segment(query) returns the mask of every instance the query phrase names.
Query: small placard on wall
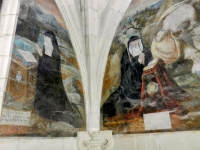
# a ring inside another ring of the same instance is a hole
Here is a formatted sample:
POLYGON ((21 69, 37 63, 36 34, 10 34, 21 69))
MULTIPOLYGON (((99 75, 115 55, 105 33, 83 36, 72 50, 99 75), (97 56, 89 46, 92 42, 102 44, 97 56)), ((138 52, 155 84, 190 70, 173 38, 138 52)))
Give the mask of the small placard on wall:
POLYGON ((168 110, 167 112, 163 112, 155 113, 145 114, 143 115, 144 119, 145 130, 155 130, 166 129, 170 129, 172 128, 171 123, 169 112, 168 110))
POLYGON ((29 126, 30 114, 30 112, 26 111, 17 111, 5 109, 4 108, 1 115, 1 119, 0 124, 5 125, 14 125, 29 126))

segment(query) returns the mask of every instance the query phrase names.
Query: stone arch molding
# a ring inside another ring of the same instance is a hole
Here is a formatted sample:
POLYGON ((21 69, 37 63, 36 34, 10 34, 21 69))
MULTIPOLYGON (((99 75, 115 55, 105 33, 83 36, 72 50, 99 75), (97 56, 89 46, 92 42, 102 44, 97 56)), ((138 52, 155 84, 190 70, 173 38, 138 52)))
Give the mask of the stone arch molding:
MULTIPOLYGON (((55 0, 56 3, 68 28, 68 30, 77 58, 81 73, 84 92, 85 101, 86 117, 86 123, 87 131, 89 131, 89 135, 97 135, 99 141, 105 141, 105 139, 101 139, 98 133, 100 133, 100 106, 103 81, 107 59, 111 43, 118 25, 124 14, 130 4, 132 0, 63 0, 55 0)), ((0 112, 4 96, 6 90, 8 74, 12 55, 13 44, 16 28, 19 11, 20 4, 20 0, 3 0, 3 4, 1 12, 0 27, 1 28, 0 33, 0 66, 1 70, 0 75, 0 112)), ((103 145, 104 149, 111 149, 113 141, 111 135, 113 133, 104 131, 107 133, 101 133, 102 135, 109 134, 109 136, 103 136, 106 137, 111 137, 107 140, 109 144, 103 145)), ((86 147, 95 148, 93 137, 87 142, 86 147)), ((80 134, 79 140, 82 144, 82 139, 84 142, 84 136, 88 136, 87 132, 86 134, 80 134)), ((96 149, 100 148, 97 141, 96 149)))
POLYGON ((2 5, 2 7, 0 15, 0 69, 1 67, 0 76, 0 113, 2 109, 2 103, 4 98, 4 94, 6 90, 7 84, 8 75, 9 71, 12 54, 13 45, 15 33, 18 17, 19 10, 20 4, 20 0, 3 0, 2 5))
MULTIPOLYGON (((82 82, 84 90, 85 104, 87 123, 86 122, 87 131, 100 131, 100 108, 101 94, 106 63, 111 43, 118 25, 124 14, 130 4, 132 0, 64 0, 55 0, 56 3, 68 28, 68 30, 77 58, 78 63, 80 68, 82 78, 82 82)), ((1 13, 0 28, 1 26, 0 35, 0 65, 1 69, 0 78, 0 107, 2 103, 7 84, 7 80, 11 58, 14 39, 20 4, 20 0, 3 0, 3 4, 1 13)))
POLYGON ((68 28, 68 31, 76 54, 80 69, 82 77, 82 82, 84 90, 85 104, 86 111, 87 131, 100 131, 100 106, 102 90, 104 73, 105 73, 106 64, 109 51, 114 35, 118 25, 132 0, 68 0, 55 0, 56 3, 68 28))

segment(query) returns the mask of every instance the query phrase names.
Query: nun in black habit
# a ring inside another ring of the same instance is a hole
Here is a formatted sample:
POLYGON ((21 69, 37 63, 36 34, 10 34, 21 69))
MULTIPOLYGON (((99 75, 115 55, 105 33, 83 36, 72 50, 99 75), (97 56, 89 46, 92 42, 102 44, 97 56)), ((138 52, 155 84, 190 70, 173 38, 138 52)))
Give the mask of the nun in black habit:
POLYGON ((115 92, 111 94, 111 95, 108 99, 104 104, 102 108, 104 118, 105 117, 112 117, 116 115, 126 114, 128 110, 129 110, 132 106, 134 102, 134 105, 139 107, 140 103, 140 96, 142 80, 141 77, 143 72, 143 68, 148 65, 148 63, 152 60, 152 56, 150 51, 146 48, 144 47, 142 42, 140 38, 137 36, 132 36, 129 40, 127 44, 127 49, 123 54, 121 61, 121 82, 119 86, 115 92))
POLYGON ((37 75, 36 86, 36 91, 34 103, 34 107, 36 111, 40 116, 57 121, 63 121, 68 123, 76 127, 79 127, 83 125, 83 121, 79 114, 73 110, 73 109, 69 101, 65 92, 61 75, 60 58, 60 52, 56 38, 56 37, 53 32, 49 31, 51 32, 46 32, 44 35, 44 42, 45 40, 44 46, 45 48, 43 49, 42 56, 39 58, 37 75))

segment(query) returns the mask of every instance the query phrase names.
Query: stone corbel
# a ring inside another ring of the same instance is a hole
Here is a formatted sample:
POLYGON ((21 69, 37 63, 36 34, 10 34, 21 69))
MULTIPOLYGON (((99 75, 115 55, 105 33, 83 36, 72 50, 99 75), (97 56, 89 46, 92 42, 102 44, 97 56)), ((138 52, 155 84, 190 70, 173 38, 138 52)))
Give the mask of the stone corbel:
POLYGON ((95 131, 93 132, 79 132, 78 135, 78 146, 79 150, 112 150, 113 146, 114 146, 114 142, 112 134, 112 131, 95 131))

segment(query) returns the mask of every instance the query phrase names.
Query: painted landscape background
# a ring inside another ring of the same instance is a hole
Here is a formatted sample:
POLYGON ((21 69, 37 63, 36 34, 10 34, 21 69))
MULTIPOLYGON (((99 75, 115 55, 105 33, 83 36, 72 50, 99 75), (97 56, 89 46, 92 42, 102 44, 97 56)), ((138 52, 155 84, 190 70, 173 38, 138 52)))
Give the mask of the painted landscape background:
MULTIPOLYGON (((175 4, 185 1, 179 0, 154 0, 146 2, 142 0, 143 1, 133 1, 130 6, 124 17, 120 23, 114 37, 112 45, 108 57, 106 70, 104 78, 104 84, 102 96, 102 107, 101 111, 102 115, 101 125, 104 130, 110 129, 114 130, 114 133, 139 133, 148 132, 167 131, 190 130, 195 130, 200 128, 200 117, 199 113, 200 109, 200 78, 197 73, 192 73, 192 68, 194 63, 192 59, 185 59, 183 53, 178 60, 170 64, 166 64, 165 67, 169 76, 173 78, 174 80, 183 90, 192 95, 192 98, 189 100, 179 100, 180 104, 190 112, 186 115, 180 116, 174 114, 170 114, 172 129, 166 130, 145 131, 144 124, 143 116, 141 115, 132 119, 132 121, 128 123, 124 123, 109 125, 105 125, 105 118, 103 118, 103 104, 108 101, 111 94, 114 93, 119 86, 121 81, 121 62, 122 56, 126 50, 127 44, 127 40, 123 39, 128 39, 132 36, 137 36, 141 38, 144 46, 151 51, 152 43, 157 33, 163 28, 158 28, 157 24, 160 18, 166 10, 175 4)), ((199 18, 200 6, 198 0, 193 6, 190 0, 187 4, 191 5, 195 9, 197 28, 199 27, 199 18)), ((198 33, 191 36, 189 32, 185 32, 187 37, 192 36, 199 37, 198 33)), ((114 121, 115 122, 119 121, 116 117, 114 121)), ((121 119, 120 121, 124 122, 125 119, 121 119)))
POLYGON ((3 110, 9 110, 19 112, 30 112, 30 117, 28 125, 20 125, 1 123, 0 127, 0 131, 1 135, 18 136, 76 136, 77 131, 84 130, 85 126, 85 116, 84 101, 81 80, 79 68, 77 63, 75 54, 64 22, 54 1, 55 0, 22 0, 21 3, 14 44, 7 88, 3 105, 3 110), (82 125, 76 128, 71 124, 64 121, 55 121, 50 119, 46 119, 42 117, 38 114, 34 108, 34 102, 36 87, 35 85, 37 78, 38 63, 40 55, 39 54, 39 50, 43 51, 44 43, 44 39, 43 34, 48 31, 52 31, 56 35, 56 39, 60 50, 60 60, 61 74, 65 92, 70 103, 73 107, 76 113, 80 114, 82 121, 82 125), (31 52, 37 61, 37 63, 30 63, 25 60, 19 53, 18 49, 25 51, 31 52), (19 71, 23 79, 17 82, 16 77, 19 71))

